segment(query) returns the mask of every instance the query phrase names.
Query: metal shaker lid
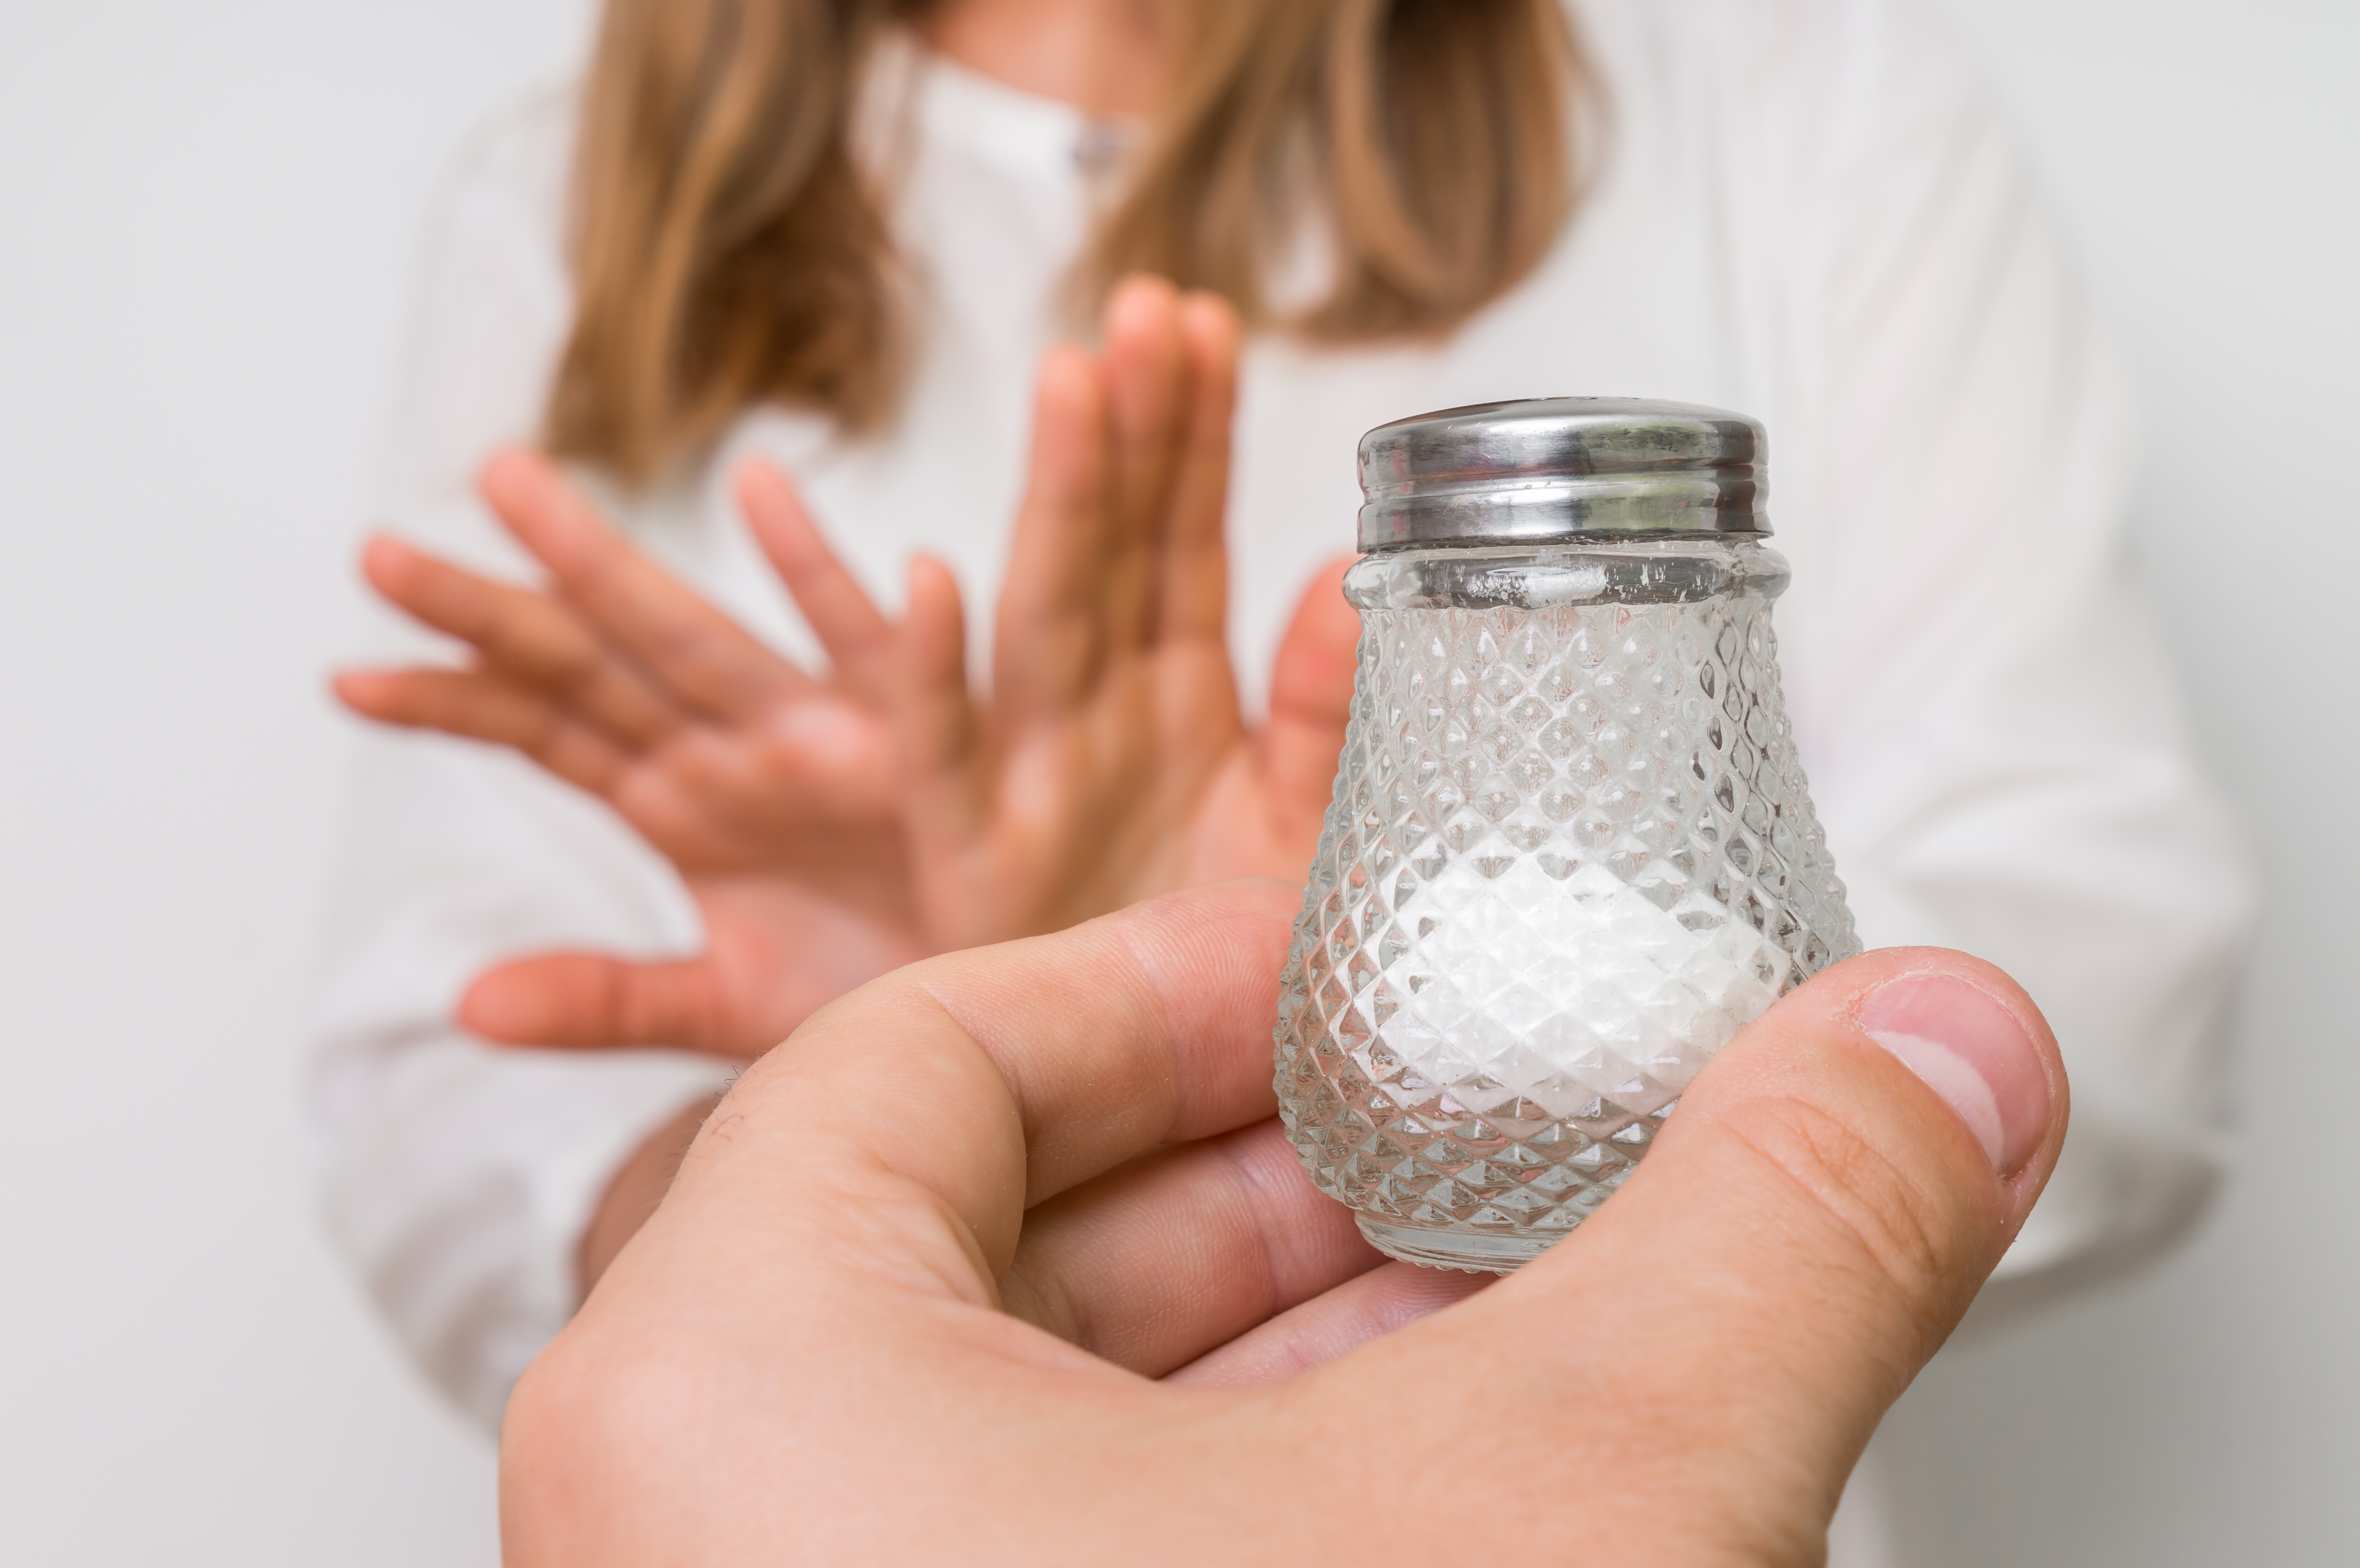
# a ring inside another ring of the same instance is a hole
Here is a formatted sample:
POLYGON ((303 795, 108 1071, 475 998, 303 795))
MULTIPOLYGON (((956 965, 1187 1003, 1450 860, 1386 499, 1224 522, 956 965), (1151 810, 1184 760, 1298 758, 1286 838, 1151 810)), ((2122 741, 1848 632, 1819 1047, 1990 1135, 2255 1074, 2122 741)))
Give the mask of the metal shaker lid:
POLYGON ((1407 546, 1533 542, 1588 537, 1697 534, 1765 536, 1772 531, 1764 509, 1765 431, 1758 421, 1728 410, 1669 401, 1602 397, 1558 397, 1478 405, 1427 413, 1379 427, 1363 437, 1359 449, 1360 477, 1366 501, 1360 513, 1360 547, 1364 552, 1407 546))

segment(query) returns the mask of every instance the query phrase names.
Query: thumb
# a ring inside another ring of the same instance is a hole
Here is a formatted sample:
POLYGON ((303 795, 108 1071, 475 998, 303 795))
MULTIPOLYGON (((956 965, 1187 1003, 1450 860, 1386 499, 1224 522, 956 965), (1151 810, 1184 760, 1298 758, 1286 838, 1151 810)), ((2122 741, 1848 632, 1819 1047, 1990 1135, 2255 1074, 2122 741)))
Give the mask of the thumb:
POLYGON ((2027 995, 1995 967, 1941 949, 1895 949, 1870 953, 1822 973, 1744 1030, 1698 1077, 1625 1187, 1559 1246, 1488 1292, 1400 1337, 1453 1356, 1449 1379, 1468 1388, 1518 1385, 1520 1410, 1546 1410, 1564 1431, 1519 1434, 1574 1474, 1590 1458, 1622 1466, 1642 1541, 1649 1508, 1714 1524, 1737 1561, 1816 1561, 1842 1485, 1884 1412, 1949 1335, 2020 1227, 2056 1160, 2069 1112, 2065 1077, 2051 1033, 2027 995))
POLYGON ((1858 1351, 1874 1348, 1892 1363, 1888 1401, 1945 1339, 2020 1227, 2047 1179, 2065 1134, 2069 1090, 2053 1037, 2035 1003, 1994 965, 1945 949, 1905 948, 1872 953, 1827 971, 1778 1003, 1698 1076, 1591 1247, 1640 1246, 1744 1260, 1743 1295, 1754 1301, 1812 1278, 1835 1307, 1861 1332, 1845 1350, 1815 1332, 1787 1348, 1829 1352, 1855 1376, 1841 1387, 1863 1401, 1880 1394, 1858 1351), (1765 1256, 1748 1252, 1775 1236, 1765 1256))
POLYGON ((1328 803, 1344 741, 1355 681, 1360 623, 1357 612, 1342 594, 1341 579, 1352 558, 1341 557, 1324 564, 1306 589, 1282 639, 1273 668, 1265 754, 1269 778, 1277 800, 1319 813, 1328 803))
POLYGON ((915 844, 967 843, 983 833, 989 803, 984 774, 986 735, 967 682, 964 608, 956 578, 939 558, 922 554, 911 561, 892 713, 904 823, 915 844))
POLYGON ((516 960, 489 969, 470 984, 458 1004, 457 1020, 464 1029, 488 1040, 508 1045, 570 1048, 669 1047, 738 1058, 748 1052, 725 1037, 715 999, 716 982, 708 957, 643 964, 593 953, 558 952, 516 960))

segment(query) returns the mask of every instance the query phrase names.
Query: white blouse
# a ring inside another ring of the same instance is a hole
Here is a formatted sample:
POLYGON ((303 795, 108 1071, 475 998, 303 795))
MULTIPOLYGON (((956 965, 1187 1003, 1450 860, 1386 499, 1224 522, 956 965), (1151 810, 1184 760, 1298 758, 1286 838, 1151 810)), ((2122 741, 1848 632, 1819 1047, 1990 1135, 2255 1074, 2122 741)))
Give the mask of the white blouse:
MULTIPOLYGON (((1259 689, 1285 615, 1317 562, 1352 548, 1355 441, 1368 427, 1416 411, 1514 397, 1624 393, 1734 407, 1767 422, 1775 542, 1795 570, 1775 617, 1799 750, 1865 941, 1960 946, 2009 968, 2048 1011, 2071 1065, 2076 1109, 2065 1166, 2002 1271, 2020 1297, 2123 1265, 2169 1239, 2202 1201, 2225 1130, 2218 1020, 2254 898, 2240 843, 2190 760, 2165 657, 2118 560, 2134 459, 2127 393, 1991 94, 1944 34, 1902 0, 1579 0, 1573 6, 1604 103, 1584 142, 1593 174, 1577 220, 1538 273, 1440 346, 1328 351, 1265 339, 1247 353, 1230 523, 1236 652, 1250 694, 1259 689)), ((504 752, 441 738, 371 733, 363 739, 309 1067, 333 1225, 411 1351, 435 1380, 489 1424, 523 1367, 575 1309, 577 1238, 619 1162, 663 1121, 726 1080, 723 1065, 677 1053, 562 1054, 489 1048, 451 1022, 465 982, 498 959, 556 945, 672 955, 701 945, 695 910, 669 868, 603 807, 504 752)), ((900 244, 923 284, 921 362, 898 423, 882 437, 848 442, 812 416, 749 412, 693 481, 616 508, 644 547, 776 645, 808 657, 811 642, 727 501, 722 476, 754 451, 783 462, 855 570, 889 603, 912 550, 941 552, 988 609, 1009 543, 1036 360, 1063 330, 1058 289, 1094 212, 1079 114, 903 48, 880 71, 900 244)), ((574 103, 552 95, 507 115, 463 159, 435 209, 383 467, 382 518, 424 545, 513 574, 528 569, 471 495, 472 473, 494 445, 531 440, 572 309, 562 244, 574 103)))

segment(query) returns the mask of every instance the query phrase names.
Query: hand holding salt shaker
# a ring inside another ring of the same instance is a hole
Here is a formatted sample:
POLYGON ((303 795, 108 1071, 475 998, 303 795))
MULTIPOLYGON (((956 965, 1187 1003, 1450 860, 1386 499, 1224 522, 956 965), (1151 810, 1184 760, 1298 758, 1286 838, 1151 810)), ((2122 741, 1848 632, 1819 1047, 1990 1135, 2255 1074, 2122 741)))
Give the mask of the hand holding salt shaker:
POLYGON ((1353 1209, 1368 1239, 1391 1256, 1430 1266, 1505 1272, 1537 1256, 1612 1195, 1704 1062, 1789 988, 1860 948, 1794 749, 1779 685, 1770 606, 1789 580, 1786 561, 1765 544, 1762 427, 1742 415, 1682 403, 1560 397, 1451 409, 1379 427, 1360 442, 1362 557, 1345 580, 1363 626, 1350 729, 1282 986, 1276 1041, 1281 1116, 1317 1185, 1353 1209))

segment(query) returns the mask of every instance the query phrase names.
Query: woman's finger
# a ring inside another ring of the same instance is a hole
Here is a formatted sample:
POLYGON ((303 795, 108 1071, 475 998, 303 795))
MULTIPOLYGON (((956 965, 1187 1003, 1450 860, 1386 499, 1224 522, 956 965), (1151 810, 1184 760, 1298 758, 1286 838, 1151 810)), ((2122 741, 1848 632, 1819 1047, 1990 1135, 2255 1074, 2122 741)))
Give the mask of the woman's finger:
POLYGON ((601 797, 611 796, 630 765, 630 756, 603 735, 536 690, 482 672, 415 669, 344 671, 333 678, 333 693, 351 710, 377 723, 434 732, 514 748, 568 783, 601 797))
POLYGON ((458 1007, 461 1023, 484 1038, 514 1045, 584 1049, 666 1047, 742 1060, 759 1056, 829 1002, 917 957, 905 929, 876 910, 864 910, 775 877, 701 878, 696 891, 706 936, 705 951, 691 958, 649 961, 575 950, 543 953, 503 963, 476 977, 458 1007))
POLYGON ((1001 1282, 1001 1300, 1010 1311, 1118 1365, 1151 1377, 1163 1376, 1382 1262, 1360 1236, 1349 1211, 1314 1188, 1275 1118, 1232 1134, 1148 1156, 1028 1212, 1012 1268, 1001 1282))
POLYGON ((894 702, 894 731, 903 819, 923 877, 930 860, 963 849, 984 832, 989 810, 982 728, 967 681, 964 609, 956 579, 941 561, 923 554, 912 561, 894 702))
POLYGON ((740 469, 737 484, 738 498, 752 533, 824 648, 838 679, 853 692, 881 706, 892 680, 893 626, 829 546, 789 478, 765 462, 750 461, 740 469))
POLYGON ((1173 488, 1191 408, 1191 357, 1183 333, 1180 295, 1162 278, 1137 276, 1115 289, 1106 308, 1105 356, 1112 467, 1110 527, 1098 596, 1109 648, 1126 651, 1142 647, 1153 634, 1165 538, 1173 515, 1173 488))
POLYGON ((499 965, 478 977, 463 995, 456 1014, 460 1026, 486 1040, 511 1045, 579 1049, 663 1047, 732 1057, 748 1054, 728 1034, 707 960, 701 958, 645 964, 598 953, 575 952, 541 954, 499 965))
POLYGON ((1187 402, 1168 497, 1160 575, 1156 633, 1161 639, 1204 639, 1225 647, 1229 593, 1225 528, 1238 379, 1240 329, 1235 311, 1217 296, 1200 292, 1186 296, 1181 305, 1180 325, 1187 360, 1187 402))
POLYGON ((1045 355, 1039 376, 1026 493, 1021 505, 995 626, 993 676, 995 713, 1011 730, 1072 709, 1095 682, 1106 653, 1104 584, 1108 550, 1109 458, 1103 370, 1086 352, 1065 344, 1045 355))
POLYGON ((364 573, 378 593, 424 624, 470 644, 487 666, 562 701, 628 750, 641 750, 658 744, 679 728, 683 717, 632 669, 606 648, 575 613, 539 593, 487 580, 385 536, 371 539, 363 552, 364 573))
POLYGON ((1274 804, 1291 819, 1317 821, 1328 807, 1349 723, 1358 665, 1359 615, 1341 591, 1341 578, 1351 558, 1339 558, 1322 566, 1306 588, 1284 636, 1273 665, 1267 724, 1262 737, 1264 771, 1274 804))
POLYGON ((470 644, 483 655, 536 681, 559 690, 577 683, 594 670, 603 653, 594 634, 570 611, 537 593, 492 581, 421 551, 390 536, 377 536, 363 548, 363 574, 380 595, 426 626, 470 644))
POLYGON ((481 479, 485 496, 512 534, 549 569, 566 601, 581 609, 603 636, 625 649, 684 703, 714 718, 735 721, 811 688, 813 682, 693 590, 668 574, 615 533, 546 458, 512 450, 490 460, 481 479))

